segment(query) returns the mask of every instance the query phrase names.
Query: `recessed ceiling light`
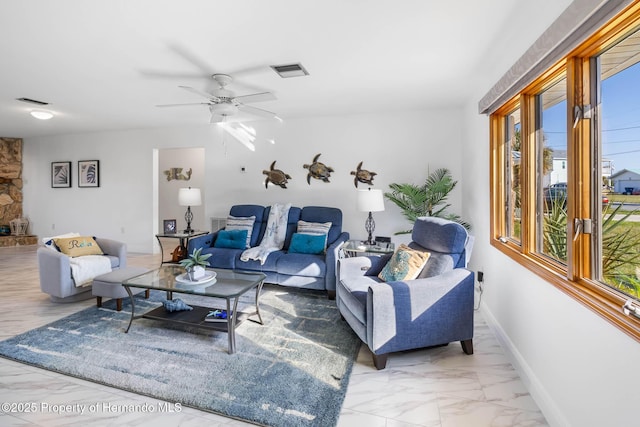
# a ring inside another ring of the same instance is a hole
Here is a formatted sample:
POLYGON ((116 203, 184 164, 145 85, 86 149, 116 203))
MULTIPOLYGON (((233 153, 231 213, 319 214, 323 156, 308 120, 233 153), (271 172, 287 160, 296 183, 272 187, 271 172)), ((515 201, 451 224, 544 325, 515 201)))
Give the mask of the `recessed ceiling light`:
POLYGON ((42 120, 47 120, 51 119, 54 115, 50 111, 44 110, 31 110, 30 113, 33 117, 42 120))

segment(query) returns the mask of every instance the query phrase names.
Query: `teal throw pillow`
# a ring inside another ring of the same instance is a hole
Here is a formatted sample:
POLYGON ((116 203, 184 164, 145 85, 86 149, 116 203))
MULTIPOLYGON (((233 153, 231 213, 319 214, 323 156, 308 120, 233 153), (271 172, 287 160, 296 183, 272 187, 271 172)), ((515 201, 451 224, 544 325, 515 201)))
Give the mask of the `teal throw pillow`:
POLYGON ((218 232, 218 236, 214 244, 214 247, 219 248, 242 249, 246 249, 246 242, 248 231, 246 230, 221 230, 218 232))
POLYGON ((325 249, 326 235, 298 233, 294 233, 289 247, 289 253, 316 254, 322 254, 325 249))

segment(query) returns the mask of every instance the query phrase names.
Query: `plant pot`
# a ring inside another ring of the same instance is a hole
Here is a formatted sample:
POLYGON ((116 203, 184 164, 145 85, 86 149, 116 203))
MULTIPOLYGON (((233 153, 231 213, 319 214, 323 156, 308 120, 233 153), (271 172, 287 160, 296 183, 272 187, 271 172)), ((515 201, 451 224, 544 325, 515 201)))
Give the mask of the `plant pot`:
POLYGON ((186 269, 189 280, 193 281, 197 281, 201 279, 205 276, 205 268, 201 266, 194 266, 186 269))

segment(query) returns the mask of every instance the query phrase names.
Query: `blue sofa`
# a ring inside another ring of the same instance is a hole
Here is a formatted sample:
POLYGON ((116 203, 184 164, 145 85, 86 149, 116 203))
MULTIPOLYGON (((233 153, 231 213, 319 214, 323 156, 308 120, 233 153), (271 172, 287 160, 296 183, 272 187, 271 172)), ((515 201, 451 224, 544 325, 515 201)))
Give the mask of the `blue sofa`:
MULTIPOLYGON (((342 213, 340 209, 329 207, 309 206, 301 208, 292 206, 289 211, 286 236, 283 249, 269 254, 264 265, 255 260, 243 261, 240 258, 244 249, 238 249, 214 247, 219 231, 191 239, 188 244, 188 254, 201 247, 203 254, 213 254, 208 260, 212 268, 230 269, 263 272, 266 276, 266 282, 286 286, 322 290, 326 290, 330 299, 335 298, 336 288, 336 269, 341 245, 349 239, 349 233, 342 231, 342 213), (320 254, 290 253, 288 251, 293 234, 297 231, 298 220, 316 223, 332 222, 328 233, 326 253, 320 254)), ((233 205, 228 215, 235 217, 247 217, 256 216, 249 243, 251 247, 258 246, 263 237, 271 208, 258 205, 233 205)))
POLYGON ((370 348, 376 369, 385 369, 388 353, 413 349, 443 345, 459 340, 464 353, 473 355, 474 273, 466 268, 474 240, 460 224, 439 218, 423 217, 415 222, 409 247, 420 252, 427 252, 431 255, 417 278, 412 280, 383 281, 378 276, 391 256, 343 258, 339 262, 339 280, 337 286, 337 305, 342 316, 361 339, 370 348))

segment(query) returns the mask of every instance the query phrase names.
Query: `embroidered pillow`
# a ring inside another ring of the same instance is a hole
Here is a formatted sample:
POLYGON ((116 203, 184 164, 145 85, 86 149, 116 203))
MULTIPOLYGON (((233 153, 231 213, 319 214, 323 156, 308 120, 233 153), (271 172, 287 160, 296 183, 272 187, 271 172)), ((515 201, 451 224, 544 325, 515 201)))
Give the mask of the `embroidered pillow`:
POLYGON ((219 230, 217 238, 214 244, 214 247, 219 248, 244 249, 246 248, 246 242, 247 230, 219 230))
POLYGON ((430 256, 431 253, 419 251, 413 249, 402 243, 396 250, 378 276, 382 280, 386 282, 406 280, 414 280, 421 272, 430 256))
POLYGON ((87 255, 103 255, 103 252, 93 237, 87 236, 79 236, 81 237, 57 238, 53 239, 56 245, 57 245, 61 252, 71 257, 75 257, 87 255))
POLYGON ((332 222, 320 223, 316 223, 299 220, 297 227, 297 233, 316 235, 324 235, 323 252, 325 248, 326 250, 327 236, 332 225, 332 222))
POLYGON ((255 216, 245 217, 236 217, 229 215, 226 222, 225 230, 246 230, 247 232, 245 248, 249 248, 250 246, 251 239, 253 228, 255 221, 255 216))
POLYGON ((326 235, 319 235, 299 233, 294 233, 292 237, 288 252, 291 253, 314 254, 320 254, 324 253, 326 239, 326 235))
POLYGON ((43 245, 47 248, 57 252, 60 252, 60 250, 56 245, 54 241, 57 238, 78 237, 80 236, 80 234, 75 232, 70 232, 72 233, 66 233, 64 234, 51 237, 46 237, 42 239, 43 245))

